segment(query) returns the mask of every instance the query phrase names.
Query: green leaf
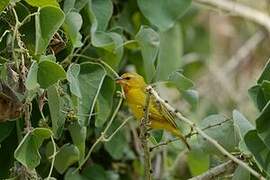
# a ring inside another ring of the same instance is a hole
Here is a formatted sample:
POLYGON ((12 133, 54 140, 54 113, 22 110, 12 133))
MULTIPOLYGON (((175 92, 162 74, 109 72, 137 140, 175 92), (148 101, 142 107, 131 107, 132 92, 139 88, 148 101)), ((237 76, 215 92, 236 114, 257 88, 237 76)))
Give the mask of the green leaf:
POLYGON ((238 145, 240 150, 246 154, 250 154, 250 153, 244 141, 244 137, 247 132, 255 128, 240 112, 236 110, 234 110, 233 113, 234 126, 236 131, 238 132, 240 139, 239 145, 238 145))
POLYGON ((233 111, 233 116, 234 124, 236 129, 239 133, 241 139, 243 139, 246 133, 251 130, 256 128, 255 127, 238 111, 236 110, 233 111))
POLYGON ((66 78, 66 74, 64 69, 63 68, 63 67, 56 63, 48 60, 41 61, 38 65, 37 79, 39 84, 40 84, 40 87, 45 89, 54 84, 59 80, 65 79, 66 78))
POLYGON ((87 130, 85 126, 80 126, 80 125, 77 121, 72 123, 68 126, 68 129, 70 133, 72 140, 73 144, 77 146, 79 150, 80 154, 79 162, 81 163, 84 158, 85 154, 85 148, 86 134, 87 130))
POLYGON ((65 18, 65 15, 61 9, 56 7, 50 6, 45 6, 40 9, 39 13, 40 14, 36 16, 35 27, 36 25, 36 39, 35 54, 38 55, 44 53, 44 52, 49 44, 49 43, 53 36, 57 31, 63 23, 65 18))
MULTIPOLYGON (((105 143, 104 146, 107 152, 115 159, 121 159, 123 156, 125 151, 125 147, 129 145, 128 144, 127 140, 125 136, 125 133, 123 129, 122 129, 116 133, 111 140, 105 143)), ((116 128, 120 126, 121 122, 118 120, 113 123, 109 132, 109 133, 113 133, 116 128)))
POLYGON ((179 72, 174 72, 171 74, 170 75, 168 79, 169 82, 176 86, 176 87, 180 92, 183 91, 187 90, 193 87, 194 85, 194 83, 189 79, 179 72))
POLYGON ((155 130, 151 132, 151 137, 155 138, 153 140, 156 145, 157 143, 161 142, 164 132, 164 130, 155 130))
POLYGON ((267 103, 270 99, 270 81, 264 80, 263 81, 261 85, 261 89, 263 92, 265 100, 267 103))
POLYGON ((199 99, 199 95, 198 91, 190 89, 188 90, 182 91, 182 94, 185 100, 191 105, 192 109, 192 110, 196 110, 199 99))
POLYGON ((95 30, 93 31, 105 31, 106 29, 113 12, 113 4, 111 0, 101 0, 103 1, 97 0, 92 0, 92 9, 96 19, 96 26, 97 26, 95 30))
POLYGON ((97 164, 95 164, 91 166, 86 168, 82 174, 85 175, 83 176, 89 179, 93 179, 92 178, 95 177, 94 179, 101 180, 107 180, 106 173, 106 172, 103 167, 97 164))
POLYGON ((80 14, 76 12, 69 12, 66 16, 65 21, 63 26, 69 37, 73 46, 73 48, 81 47, 83 45, 81 41, 82 37, 80 33, 80 31, 82 24, 82 18, 80 14))
POLYGON ((105 32, 106 29, 113 12, 113 5, 111 1, 112 0, 104 0, 102 1, 96 0, 89 2, 87 8, 87 12, 89 20, 92 23, 91 28, 91 43, 92 43, 94 47, 98 47, 104 50, 100 54, 106 63, 107 63, 113 68, 117 70, 121 59, 123 55, 123 39, 121 35, 115 32, 105 32))
MULTIPOLYGON (((66 144, 61 147, 61 148, 57 150, 57 154, 55 158, 54 166, 59 173, 62 174, 73 164, 79 160, 79 155, 80 153, 78 149, 75 145, 71 144, 66 144)), ((52 159, 50 158, 53 154, 53 147, 52 143, 48 143, 47 146, 47 157, 48 159, 49 157, 51 161, 52 159)))
POLYGON ((0 15, 5 8, 6 8, 10 1, 11 0, 1 0, 0 3, 0 15))
POLYGON ((270 126, 270 120, 269 122, 270 114, 270 101, 269 101, 259 115, 256 120, 256 128, 259 136, 268 148, 270 148, 270 130, 269 132, 270 126))
POLYGON ((233 175, 233 176, 232 180, 248 180, 250 179, 250 175, 249 171, 248 171, 244 168, 242 166, 238 166, 233 175))
POLYGON ((64 180, 87 180, 87 178, 83 176, 78 172, 74 172, 75 170, 75 168, 70 168, 66 173, 64 177, 64 180))
POLYGON ((248 90, 248 92, 249 94, 252 99, 257 107, 260 111, 263 109, 267 102, 264 96, 264 94, 261 88, 261 85, 256 85, 252 87, 248 90))
POLYGON ((25 136, 15 151, 14 156, 18 161, 28 168, 32 170, 33 169, 39 165, 41 157, 39 153, 39 149, 42 144, 44 140, 49 138, 52 136, 52 132, 48 129, 46 128, 35 128, 35 129, 25 135, 25 136))
POLYGON ((31 66, 27 75, 27 76, 26 80, 25 85, 28 91, 29 90, 36 90, 39 86, 37 78, 38 77, 37 73, 38 75, 38 64, 35 62, 33 62, 31 66))
POLYGON ((172 27, 175 23, 185 12, 190 5, 191 4, 191 0, 138 0, 138 5, 143 15, 154 25, 158 27, 160 31, 165 31, 172 27))
POLYGON ((157 63, 157 80, 167 80, 170 73, 174 72, 178 70, 181 64, 182 48, 182 39, 180 26, 177 23, 174 27, 164 32, 160 32, 159 34, 160 38, 160 44, 159 55, 157 63))
POLYGON ((152 29, 148 27, 141 26, 141 27, 135 38, 138 42, 139 45, 141 49, 143 59, 143 63, 146 75, 146 80, 149 84, 151 82, 155 74, 155 66, 154 66, 157 56, 159 48, 159 36, 157 32, 156 32, 152 29))
POLYGON ((57 1, 58 0, 25 0, 26 2, 32 6, 39 7, 50 6, 54 6, 59 7, 59 5, 57 1))
POLYGON ((98 127, 102 127, 110 115, 111 113, 113 103, 113 99, 115 88, 115 84, 114 80, 107 76, 104 81, 97 99, 96 110, 97 113, 95 121, 95 126, 98 127))
POLYGON ((250 152, 252 153, 256 160, 258 165, 264 169, 267 173, 269 176, 270 174, 270 151, 260 138, 257 133, 256 130, 252 130, 247 133, 246 134, 244 138, 246 144, 250 152))
POLYGON ((78 97, 82 98, 79 85, 79 81, 78 77, 80 72, 80 65, 76 64, 71 64, 68 69, 67 72, 67 80, 69 81, 70 85, 70 91, 75 95, 78 97))
MULTIPOLYGON (((78 76, 79 86, 82 98, 79 98, 78 114, 81 115, 92 115, 96 101, 102 85, 104 79, 106 74, 105 70, 99 65, 90 63, 84 63, 80 65, 80 72, 78 76)), ((82 125, 88 125, 89 121, 90 118, 88 117, 83 116, 79 116, 79 123, 82 125)))
MULTIPOLYGON (((211 115, 199 122, 199 126, 201 129, 205 129, 204 132, 214 139, 222 146, 226 148, 229 152, 234 151, 239 142, 239 138, 237 133, 235 132, 233 122, 232 120, 227 120, 223 115, 215 114, 216 115, 211 115), (217 126, 213 126, 218 124, 221 123, 221 124, 217 126)), ((198 139, 199 144, 201 148, 210 154, 215 154, 220 155, 219 151, 210 143, 202 138, 203 137, 199 136, 198 139)))
POLYGON ((192 148, 192 149, 188 154, 188 160, 187 160, 189 168, 192 174, 192 176, 196 176, 203 173, 208 170, 210 164, 210 160, 209 155, 204 152, 199 148, 192 148))
POLYGON ((4 123, 0 123, 0 143, 8 137, 12 131, 14 127, 15 123, 16 122, 10 121, 8 121, 4 123))
POLYGON ((261 75, 260 76, 257 82, 259 84, 263 82, 263 80, 267 80, 270 81, 270 59, 269 59, 264 68, 261 75))
POLYGON ((64 128, 64 126, 66 118, 65 109, 68 109, 67 101, 64 96, 61 96, 59 92, 59 88, 61 88, 57 85, 52 85, 54 86, 50 86, 47 91, 49 108, 50 109, 50 113, 52 124, 52 130, 54 134, 55 138, 59 138, 61 135, 64 128))

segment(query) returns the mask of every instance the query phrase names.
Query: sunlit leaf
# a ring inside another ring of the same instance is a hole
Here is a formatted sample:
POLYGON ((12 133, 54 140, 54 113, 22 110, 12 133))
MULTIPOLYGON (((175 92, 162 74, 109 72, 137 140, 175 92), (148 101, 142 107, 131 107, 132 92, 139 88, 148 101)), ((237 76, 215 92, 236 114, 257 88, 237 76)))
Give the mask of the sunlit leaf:
POLYGON ((5 9, 8 4, 9 4, 10 0, 1 0, 0 3, 0 15, 4 9, 5 9))
POLYGON ((26 2, 32 6, 40 7, 49 6, 54 6, 59 7, 59 5, 57 1, 58 0, 25 0, 26 2))

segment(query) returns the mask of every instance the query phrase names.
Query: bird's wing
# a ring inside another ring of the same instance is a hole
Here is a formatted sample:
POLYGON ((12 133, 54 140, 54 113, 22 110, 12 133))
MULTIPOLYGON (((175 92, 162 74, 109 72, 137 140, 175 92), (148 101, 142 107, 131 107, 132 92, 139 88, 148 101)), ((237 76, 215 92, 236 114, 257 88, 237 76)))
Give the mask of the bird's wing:
POLYGON ((149 107, 151 108, 150 111, 152 116, 155 116, 152 118, 157 119, 155 118, 159 119, 161 118, 160 116, 164 117, 161 119, 163 119, 167 120, 169 124, 176 128, 177 128, 177 124, 175 123, 175 119, 173 114, 170 112, 168 110, 161 102, 156 102, 154 98, 152 96, 151 99, 151 104, 153 104, 153 107, 149 107))

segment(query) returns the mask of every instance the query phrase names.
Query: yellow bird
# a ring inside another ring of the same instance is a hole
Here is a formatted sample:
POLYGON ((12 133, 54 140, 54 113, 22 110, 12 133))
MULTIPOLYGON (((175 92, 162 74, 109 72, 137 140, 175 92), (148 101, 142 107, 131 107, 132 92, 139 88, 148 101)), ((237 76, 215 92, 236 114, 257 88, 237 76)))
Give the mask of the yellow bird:
MULTIPOLYGON (((146 98, 146 87, 147 85, 143 77, 136 73, 125 73, 120 77, 116 79, 116 82, 122 86, 124 90, 127 103, 132 112, 136 118, 137 120, 141 120, 143 118, 144 114, 144 109, 146 98)), ((185 138, 177 126, 175 122, 174 117, 162 104, 158 103, 151 96, 150 100, 149 111, 149 117, 150 127, 154 129, 163 129, 178 137, 184 142, 186 146, 190 149, 190 147, 185 138)))

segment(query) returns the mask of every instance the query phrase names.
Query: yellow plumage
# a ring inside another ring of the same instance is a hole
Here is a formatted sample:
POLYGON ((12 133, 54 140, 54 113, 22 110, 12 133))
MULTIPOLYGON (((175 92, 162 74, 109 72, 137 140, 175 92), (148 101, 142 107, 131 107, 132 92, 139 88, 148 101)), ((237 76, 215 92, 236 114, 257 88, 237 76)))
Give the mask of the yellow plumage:
MULTIPOLYGON (((145 89, 147 85, 146 84, 142 76, 139 75, 135 73, 126 73, 121 76, 121 77, 117 79, 117 83, 118 83, 122 86, 124 90, 127 103, 137 120, 141 120, 143 118, 144 114, 144 109, 146 98, 146 94, 145 89)), ((173 115, 164 107, 164 105, 157 103, 151 96, 150 100, 149 109, 149 115, 150 127, 154 129, 163 129, 169 132, 178 137, 185 143, 188 148, 190 148, 188 144, 175 123, 173 115)))

